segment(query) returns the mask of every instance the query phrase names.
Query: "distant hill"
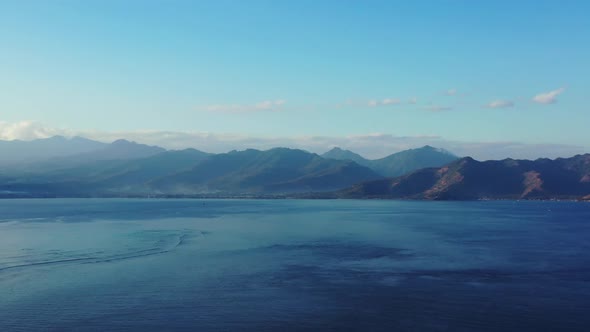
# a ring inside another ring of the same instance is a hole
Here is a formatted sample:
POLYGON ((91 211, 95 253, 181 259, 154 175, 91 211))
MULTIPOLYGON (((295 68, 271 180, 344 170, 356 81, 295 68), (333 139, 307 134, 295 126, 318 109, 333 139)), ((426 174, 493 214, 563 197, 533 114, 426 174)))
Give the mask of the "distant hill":
POLYGON ((154 179, 187 170, 210 156, 211 154, 193 149, 174 151, 165 151, 152 156, 129 160, 123 159, 96 160, 69 167, 27 173, 25 178, 27 182, 45 183, 66 182, 76 181, 93 190, 110 190, 114 191, 145 190, 145 183, 154 179))
POLYGON ((201 192, 234 192, 267 193, 313 191, 320 191, 333 190, 371 179, 377 179, 381 177, 369 169, 350 161, 342 161, 325 159, 317 155, 300 150, 281 148, 276 148, 266 151, 253 150, 235 151, 224 154, 213 155, 190 170, 156 180, 151 183, 151 187, 162 192, 180 193, 201 192))
POLYGON ((165 151, 152 156, 128 160, 122 159, 92 160, 69 167, 46 170, 38 169, 0 178, 0 192, 26 193, 31 196, 94 196, 145 195, 240 194, 269 194, 314 191, 331 191, 341 189, 356 183, 382 178, 378 174, 367 168, 350 161, 342 161, 327 159, 305 151, 282 148, 277 148, 268 151, 250 150, 213 155, 192 149, 177 151, 165 151))
MULTIPOLYGON (((102 161, 113 161, 114 164, 117 161, 138 159, 153 156, 166 151, 165 149, 160 147, 147 145, 121 139, 108 144, 101 143, 101 147, 95 150, 55 157, 34 162, 23 166, 24 169, 37 173, 54 170, 63 170, 83 165, 87 165, 102 161)), ((93 165, 96 167, 102 167, 99 165, 93 165)))
POLYGON ((353 152, 349 150, 342 149, 338 147, 334 147, 334 148, 328 151, 321 155, 323 158, 339 160, 350 160, 355 162, 359 164, 359 165, 368 166, 371 160, 366 159, 360 155, 353 152))
POLYGON ((20 170, 40 171, 70 168, 78 165, 105 160, 128 160, 152 156, 167 151, 160 147, 141 144, 125 140, 117 140, 109 144, 95 141, 80 137, 67 138, 62 136, 55 136, 50 138, 27 141, 0 141, 0 167, 6 171, 10 171, 14 168, 20 170))
POLYGON ((406 174, 419 169, 430 167, 437 167, 445 165, 458 159, 458 157, 447 151, 429 146, 425 146, 421 148, 407 150, 396 153, 380 159, 373 160, 369 160, 351 151, 338 148, 334 148, 322 155, 322 157, 339 160, 352 160, 361 165, 367 166, 379 174, 388 177, 395 177, 406 174))
POLYGON ((55 136, 50 138, 27 141, 18 140, 6 141, 0 140, 0 165, 10 165, 35 162, 52 158, 67 156, 95 151, 105 148, 108 144, 87 139, 80 137, 67 138, 62 136, 55 136))
POLYGON ((336 196, 344 198, 391 198, 445 200, 500 199, 582 199, 590 194, 590 153, 569 158, 561 158, 553 160, 545 159, 539 159, 534 161, 509 159, 498 161, 490 161, 480 162, 468 157, 460 159, 444 167, 422 169, 407 175, 392 179, 372 181, 356 185, 337 193, 336 196))
POLYGON ((88 161, 95 160, 115 160, 120 159, 125 160, 149 157, 166 151, 164 148, 142 144, 122 139, 119 139, 106 146, 101 149, 81 154, 77 154, 70 157, 88 161))

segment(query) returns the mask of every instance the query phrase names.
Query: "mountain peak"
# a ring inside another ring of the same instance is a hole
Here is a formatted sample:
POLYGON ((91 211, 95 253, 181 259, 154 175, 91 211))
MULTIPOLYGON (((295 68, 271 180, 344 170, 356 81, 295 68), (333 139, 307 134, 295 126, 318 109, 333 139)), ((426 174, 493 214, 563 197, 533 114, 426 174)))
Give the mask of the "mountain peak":
POLYGON ((60 135, 56 135, 46 138, 41 138, 36 140, 39 140, 52 141, 56 142, 69 140, 64 136, 60 135))
POLYGON ((75 141, 82 141, 86 142, 89 141, 93 141, 89 139, 81 136, 74 136, 70 138, 70 140, 75 141))
POLYGON ((442 148, 440 148, 434 147, 430 145, 426 145, 422 147, 414 150, 429 152, 436 152, 445 154, 453 156, 456 156, 451 152, 442 148))
POLYGON ((124 139, 117 139, 110 144, 115 145, 133 145, 138 144, 138 143, 124 139))
POLYGON ((157 146, 151 146, 124 139, 118 139, 107 145, 103 149, 85 157, 93 160, 124 159, 128 159, 148 157, 166 151, 165 149, 157 146))
POLYGON ((369 161, 364 158, 358 154, 355 153, 349 150, 346 150, 339 147, 335 147, 321 155, 321 157, 329 159, 342 160, 350 160, 355 162, 361 165, 365 165, 366 166, 369 161))
MULTIPOLYGON (((478 163, 480 162, 476 160, 469 156, 465 156, 467 157, 463 157, 455 159, 451 164, 456 165, 464 165, 469 164, 478 163)), ((509 164, 510 162, 506 163, 509 164)), ((503 160, 502 162, 504 162, 503 160)))
POLYGON ((420 148, 417 148, 401 151, 380 159, 371 161, 370 167, 378 173, 388 177, 394 177, 409 173, 422 168, 439 167, 452 162, 458 159, 455 155, 447 151, 427 145, 420 148))

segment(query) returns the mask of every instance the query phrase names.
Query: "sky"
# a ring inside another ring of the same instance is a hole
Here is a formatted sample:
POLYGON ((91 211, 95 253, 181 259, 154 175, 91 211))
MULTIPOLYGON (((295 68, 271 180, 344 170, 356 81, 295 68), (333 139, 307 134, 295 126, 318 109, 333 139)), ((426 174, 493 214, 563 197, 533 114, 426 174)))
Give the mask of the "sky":
POLYGON ((78 135, 106 141, 116 137, 173 148, 194 147, 213 152, 250 147, 263 148, 278 144, 321 152, 339 144, 372 158, 427 143, 484 159, 509 157, 526 158, 566 156, 590 151, 588 95, 590 83, 590 1, 375 1, 259 0, 240 1, 108 0, 98 1, 0 0, 0 139, 37 139, 55 134, 78 135))

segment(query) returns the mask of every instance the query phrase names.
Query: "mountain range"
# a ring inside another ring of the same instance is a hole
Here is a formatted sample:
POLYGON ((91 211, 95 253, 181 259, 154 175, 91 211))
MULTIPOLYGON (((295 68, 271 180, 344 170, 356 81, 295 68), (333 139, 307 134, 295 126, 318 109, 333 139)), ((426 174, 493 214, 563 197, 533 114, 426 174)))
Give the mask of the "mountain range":
POLYGON ((351 160, 361 165, 365 166, 386 177, 395 177, 406 174, 410 172, 421 168, 442 166, 458 159, 458 157, 447 151, 442 149, 438 149, 427 145, 421 148, 405 150, 380 159, 370 160, 366 159, 359 155, 351 151, 341 149, 337 147, 321 155, 326 158, 341 160, 351 160))
POLYGON ((198 164, 192 168, 166 177, 160 178, 150 183, 151 187, 163 192, 179 193, 206 192, 263 193, 279 193, 334 190, 355 184, 370 179, 378 179, 383 177, 369 169, 350 161, 342 161, 326 159, 314 154, 305 151, 283 148, 276 148, 266 151, 262 151, 251 149, 243 151, 234 151, 224 154, 214 155, 198 164))
POLYGON ((119 139, 109 144, 78 137, 71 138, 53 137, 44 140, 24 141, 0 141, 0 197, 83 197, 158 196, 231 197, 236 196, 261 197, 270 195, 284 197, 421 199, 436 200, 505 199, 540 199, 563 198, 590 199, 590 155, 579 155, 571 158, 526 160, 477 161, 468 157, 460 158, 447 151, 429 146, 398 152, 381 159, 369 160, 351 151, 335 148, 321 155, 297 149, 278 148, 262 151, 253 149, 214 154, 193 149, 169 150, 119 139))
POLYGON ((12 151, 23 148, 21 155, 5 153, 3 160, 4 169, 0 174, 0 190, 4 195, 57 196, 180 195, 205 195, 209 194, 230 195, 259 195, 333 191, 345 188, 361 182, 385 178, 385 174, 365 165, 376 165, 382 168, 396 169, 397 174, 403 169, 410 171, 432 165, 432 160, 440 160, 437 165, 443 165, 450 156, 430 147, 411 150, 406 153, 397 153, 389 157, 374 162, 361 157, 359 162, 336 156, 330 158, 301 150, 282 148, 276 148, 265 151, 251 149, 226 153, 212 154, 192 149, 169 151, 159 147, 145 145, 124 140, 118 140, 108 144, 77 137, 69 139, 62 137, 54 137, 43 140, 3 142, 4 151, 9 151, 12 142, 12 151), (32 152, 43 146, 44 153, 38 156, 32 152), (34 154, 27 157, 26 153, 34 154))
POLYGON ((148 157, 129 160, 125 159, 93 160, 79 164, 70 168, 56 168, 46 171, 33 170, 22 173, 12 173, 5 177, 0 185, 0 191, 5 193, 22 194, 26 193, 35 196, 102 196, 141 195, 268 194, 314 191, 328 191, 341 189, 359 182, 378 179, 383 177, 365 167, 352 162, 327 159, 306 151, 282 148, 276 148, 265 151, 254 150, 236 151, 214 155, 191 149, 176 151, 166 151, 148 157))
POLYGON ((343 198, 377 198, 400 199, 455 200, 497 199, 590 199, 590 153, 569 158, 528 160, 518 160, 510 159, 480 162, 468 157, 462 158, 443 167, 422 169, 400 177, 366 182, 338 192, 333 196, 343 198))

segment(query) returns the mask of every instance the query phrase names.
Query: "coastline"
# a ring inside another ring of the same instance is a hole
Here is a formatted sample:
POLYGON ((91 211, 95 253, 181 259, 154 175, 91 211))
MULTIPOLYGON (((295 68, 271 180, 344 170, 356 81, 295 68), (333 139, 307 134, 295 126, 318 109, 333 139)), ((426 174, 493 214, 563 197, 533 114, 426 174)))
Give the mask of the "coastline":
POLYGON ((33 195, 21 194, 8 195, 6 194, 0 195, 0 200, 37 199, 119 199, 172 200, 176 199, 209 200, 213 199, 222 200, 367 200, 390 201, 412 201, 435 202, 458 202, 481 201, 524 201, 528 202, 532 201, 549 202, 575 202, 590 203, 590 198, 585 197, 562 197, 540 198, 519 198, 515 197, 493 198, 487 197, 483 198, 463 199, 433 199, 398 197, 376 196, 350 197, 343 197, 327 193, 306 193, 304 194, 207 194, 173 195, 169 194, 163 195, 143 195, 139 194, 133 195, 65 195, 37 194, 33 195))

